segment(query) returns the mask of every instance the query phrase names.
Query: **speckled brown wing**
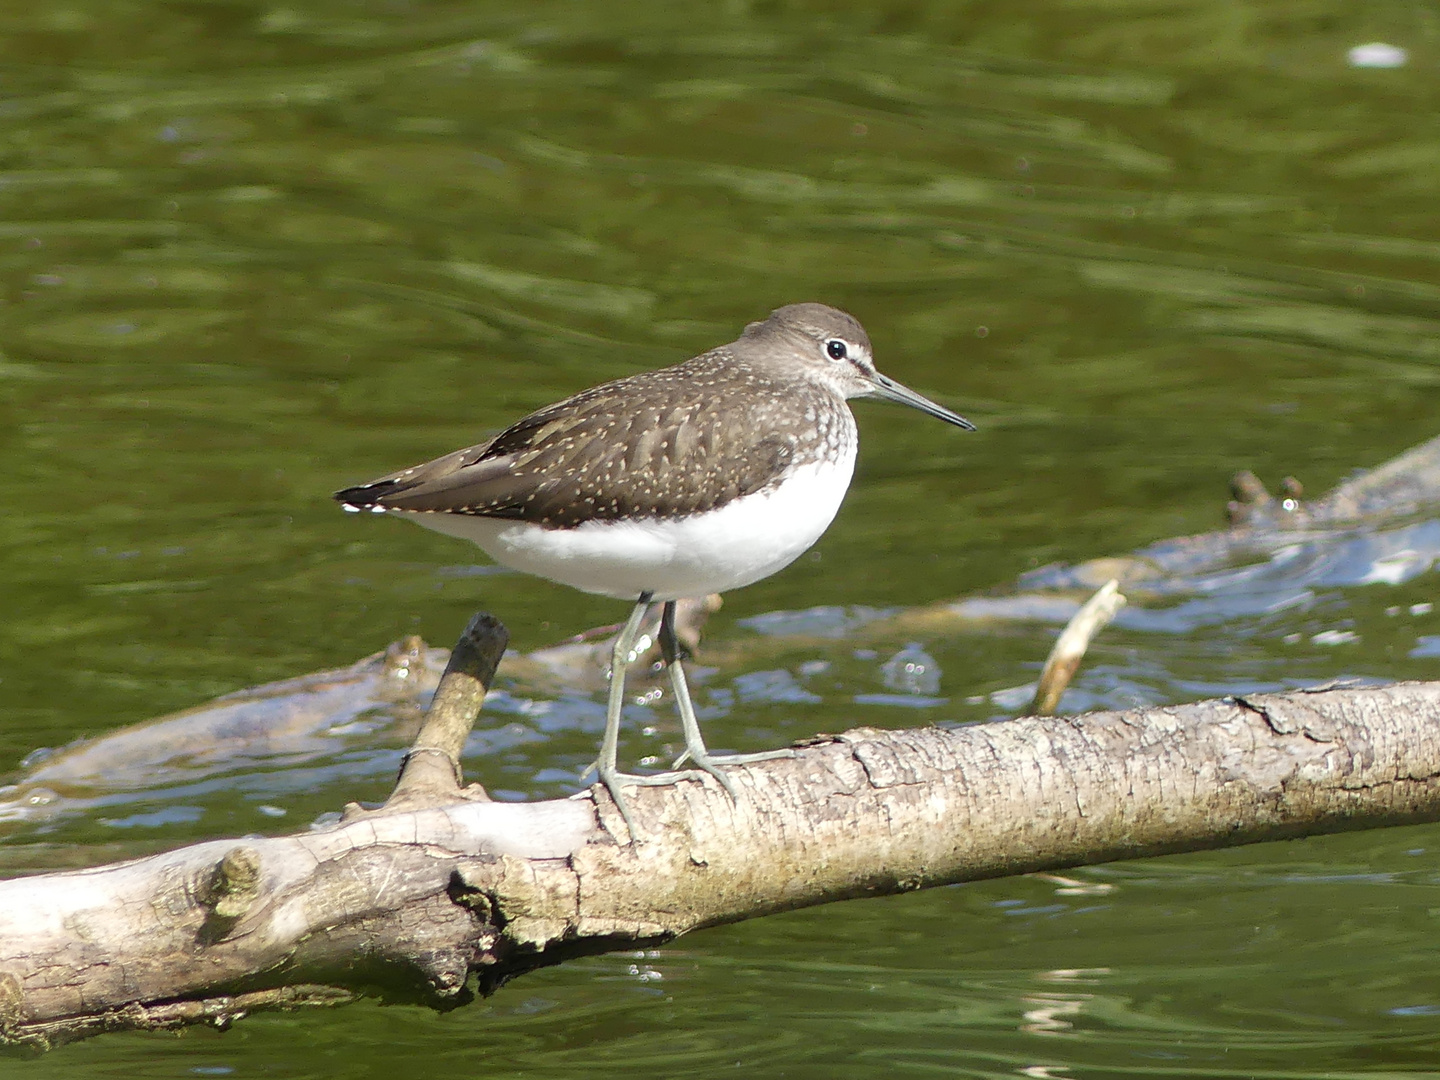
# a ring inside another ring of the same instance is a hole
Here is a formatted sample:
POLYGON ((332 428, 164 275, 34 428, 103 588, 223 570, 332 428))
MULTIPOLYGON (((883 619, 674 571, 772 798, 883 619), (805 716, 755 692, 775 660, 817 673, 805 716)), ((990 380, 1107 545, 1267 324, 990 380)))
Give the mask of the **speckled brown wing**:
MULTIPOLYGON (((775 418, 794 411, 794 394, 809 395, 804 387, 776 383, 758 376, 744 380, 745 395, 737 394, 733 364, 722 381, 715 378, 726 357, 718 352, 669 368, 598 386, 528 416, 489 441, 335 495, 349 505, 498 517, 563 528, 589 521, 628 518, 675 518, 706 511, 777 484, 787 474, 797 449, 797 437, 775 418)), ((816 395, 816 409, 829 404, 816 395)))

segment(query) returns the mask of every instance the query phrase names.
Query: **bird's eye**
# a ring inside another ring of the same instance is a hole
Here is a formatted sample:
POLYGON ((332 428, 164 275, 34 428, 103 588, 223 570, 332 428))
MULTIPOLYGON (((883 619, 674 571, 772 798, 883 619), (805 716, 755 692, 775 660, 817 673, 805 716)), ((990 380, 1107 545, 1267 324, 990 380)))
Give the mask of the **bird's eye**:
POLYGON ((839 339, 832 339, 826 342, 826 350, 830 358, 834 360, 844 360, 847 356, 847 347, 845 342, 839 339))

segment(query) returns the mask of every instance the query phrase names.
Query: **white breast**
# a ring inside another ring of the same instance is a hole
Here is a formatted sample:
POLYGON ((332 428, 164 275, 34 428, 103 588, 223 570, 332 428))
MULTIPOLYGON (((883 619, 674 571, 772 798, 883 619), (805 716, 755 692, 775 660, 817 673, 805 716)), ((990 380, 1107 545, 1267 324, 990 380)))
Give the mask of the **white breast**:
POLYGON ((558 529, 499 519, 438 512, 396 512, 423 526, 476 543, 498 563, 588 592, 623 599, 634 599, 647 590, 661 600, 700 596, 748 585, 782 569, 815 543, 832 521, 846 493, 854 468, 855 447, 853 439, 838 460, 799 465, 776 489, 739 498, 715 510, 682 518, 587 523, 574 528, 558 529))

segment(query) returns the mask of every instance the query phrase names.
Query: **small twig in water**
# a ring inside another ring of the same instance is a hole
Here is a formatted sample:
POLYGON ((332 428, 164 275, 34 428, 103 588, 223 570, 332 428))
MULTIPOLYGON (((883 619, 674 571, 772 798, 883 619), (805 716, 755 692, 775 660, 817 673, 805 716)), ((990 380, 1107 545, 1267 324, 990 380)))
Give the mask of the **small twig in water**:
POLYGON ((1026 715, 1041 716, 1052 715, 1066 689, 1072 680, 1093 637, 1114 619, 1126 602, 1118 587, 1118 580, 1110 579, 1076 612, 1058 638, 1047 659, 1038 682, 1036 694, 1026 715))

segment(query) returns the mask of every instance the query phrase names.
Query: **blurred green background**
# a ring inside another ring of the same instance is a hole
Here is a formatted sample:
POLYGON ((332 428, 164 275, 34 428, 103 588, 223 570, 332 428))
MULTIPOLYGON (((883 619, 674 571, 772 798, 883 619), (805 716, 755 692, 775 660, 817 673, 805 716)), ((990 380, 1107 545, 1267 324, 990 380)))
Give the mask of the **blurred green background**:
MULTIPOLYGON (((845 509, 813 553, 780 575, 729 596, 709 639, 753 638, 772 611, 889 609, 1004 586, 1024 571, 1219 526, 1231 471, 1297 475, 1317 494, 1440 428, 1439 10, 1433 4, 1323 0, 1037 0, 1015 3, 711 3, 57 0, 0 9, 0 763, 261 682, 351 661, 408 632, 447 645, 477 607, 498 613, 524 651, 623 616, 624 605, 476 565, 473 548, 401 523, 339 514, 329 491, 451 450, 567 392, 701 352, 782 303, 815 299, 847 308, 867 325, 881 369, 974 419, 976 435, 861 402, 862 460, 845 509)), ((1437 829, 1411 827, 851 902, 700 934, 652 954, 598 958, 526 978, 453 1015, 378 1006, 247 1020, 228 1034, 102 1038, 0 1071, 33 1076, 607 1076, 1330 1076, 1440 1075, 1437 829)), ((1100 641, 1067 706, 1120 706, 1347 677, 1434 677, 1440 642, 1433 571, 1390 585, 1361 569, 1274 612, 1168 628, 1123 623, 1100 641)), ((1004 714, 990 695, 1033 679, 1054 627, 1018 624, 925 640, 790 648, 736 670, 700 671, 713 745, 756 747, 826 729, 976 721, 1004 714), (897 688, 883 663, 903 649, 922 650, 940 683, 897 688)), ((382 797, 402 741, 383 732, 296 772, 275 763, 81 819, 0 834, 0 873, 103 861, 203 837, 295 829, 349 799, 382 797)), ((467 767, 506 798, 560 795, 593 753, 599 698, 505 686, 502 731, 467 767)))

